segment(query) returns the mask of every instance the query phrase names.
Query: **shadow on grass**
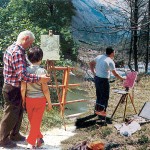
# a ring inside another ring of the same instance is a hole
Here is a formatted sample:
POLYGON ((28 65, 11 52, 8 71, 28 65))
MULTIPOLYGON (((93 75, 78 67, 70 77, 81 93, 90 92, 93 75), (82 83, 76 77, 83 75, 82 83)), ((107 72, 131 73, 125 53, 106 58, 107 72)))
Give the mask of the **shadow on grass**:
POLYGON ((108 124, 112 124, 111 118, 108 117, 107 116, 105 121, 105 117, 99 116, 98 116, 95 114, 94 114, 81 118, 77 119, 75 123, 75 125, 77 129, 81 128, 85 128, 96 125, 105 126, 108 124))

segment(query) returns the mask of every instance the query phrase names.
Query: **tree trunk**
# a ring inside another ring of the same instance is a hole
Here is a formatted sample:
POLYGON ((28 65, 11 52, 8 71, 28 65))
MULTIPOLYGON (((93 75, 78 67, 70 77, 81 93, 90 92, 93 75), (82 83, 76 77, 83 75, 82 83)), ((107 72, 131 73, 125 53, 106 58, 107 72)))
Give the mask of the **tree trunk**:
POLYGON ((137 44, 138 40, 138 36, 137 38, 138 34, 137 32, 139 31, 137 31, 138 27, 138 0, 135 0, 134 7, 134 13, 133 18, 134 16, 134 25, 133 38, 134 38, 133 43, 133 54, 135 69, 135 71, 138 71, 138 56, 137 58, 138 45, 137 47, 138 43, 137 44))
MULTIPOLYGON (((150 39, 150 32, 149 34, 150 30, 150 22, 148 23, 147 28, 147 41, 146 46, 147 44, 146 53, 146 59, 145 72, 148 72, 148 68, 149 56, 149 51, 150 47, 149 43, 150 39)), ((150 4, 150 0, 149 0, 148 9, 148 22, 149 20, 150 21, 150 4)))
MULTIPOLYGON (((133 31, 131 31, 131 39, 130 44, 129 57, 128 66, 131 71, 133 70, 131 64, 132 56, 133 48, 132 44, 133 46, 133 31)), ((132 23, 131 22, 131 24, 132 24, 132 23)), ((132 25, 131 26, 132 28, 132 25)))

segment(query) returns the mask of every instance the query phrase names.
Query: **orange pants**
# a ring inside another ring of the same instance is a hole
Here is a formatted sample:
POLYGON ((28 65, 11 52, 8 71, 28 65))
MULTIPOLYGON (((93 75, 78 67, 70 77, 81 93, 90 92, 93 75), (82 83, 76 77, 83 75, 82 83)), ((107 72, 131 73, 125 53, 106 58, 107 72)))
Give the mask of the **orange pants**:
POLYGON ((43 136, 40 131, 40 127, 42 119, 46 104, 46 100, 45 97, 39 98, 32 98, 26 97, 26 106, 28 117, 30 124, 30 130, 27 140, 28 143, 32 145, 35 145, 37 137, 38 138, 43 138, 43 136))

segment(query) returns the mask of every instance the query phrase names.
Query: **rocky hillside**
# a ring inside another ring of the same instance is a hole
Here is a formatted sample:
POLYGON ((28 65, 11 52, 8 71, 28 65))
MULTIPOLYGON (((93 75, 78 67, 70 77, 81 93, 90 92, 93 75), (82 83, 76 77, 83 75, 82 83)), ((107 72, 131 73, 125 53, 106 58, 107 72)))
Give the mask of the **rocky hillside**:
MULTIPOLYGON (((112 5, 111 7, 105 4, 103 0, 101 1, 95 0, 89 1, 91 0, 72 0, 74 7, 75 5, 76 11, 75 10, 76 15, 72 18, 72 30, 75 40, 80 41, 86 41, 86 42, 104 46, 105 45, 109 45, 118 43, 120 39, 120 36, 125 32, 121 30, 120 30, 116 32, 114 30, 116 26, 122 26, 126 25, 126 21, 123 16, 125 16, 126 15, 122 13, 120 9, 117 8, 112 5)), ((111 1, 113 2, 115 0, 111 1)))

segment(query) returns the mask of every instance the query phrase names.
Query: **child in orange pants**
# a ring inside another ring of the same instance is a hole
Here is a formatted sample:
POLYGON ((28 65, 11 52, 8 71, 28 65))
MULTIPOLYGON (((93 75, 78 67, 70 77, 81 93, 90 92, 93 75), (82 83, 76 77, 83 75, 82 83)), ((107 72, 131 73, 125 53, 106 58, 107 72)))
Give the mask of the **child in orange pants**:
MULTIPOLYGON (((33 149, 37 147, 40 147, 44 142, 42 133, 40 131, 40 127, 42 119, 43 114, 45 109, 46 103, 47 100, 48 104, 48 110, 51 110, 52 108, 50 97, 49 89, 47 83, 39 83, 41 82, 35 83, 30 83, 22 82, 21 86, 22 100, 23 100, 22 104, 24 108, 26 104, 26 108, 28 116, 28 117, 30 124, 30 130, 28 138, 27 137, 28 147, 29 149, 33 149)), ((28 60, 33 64, 28 67, 27 68, 27 72, 33 74, 40 75, 38 76, 45 75, 46 75, 46 70, 42 68, 39 66, 41 63, 43 56, 43 51, 38 47, 32 47, 34 48, 30 48, 27 55, 28 55, 28 60)))

